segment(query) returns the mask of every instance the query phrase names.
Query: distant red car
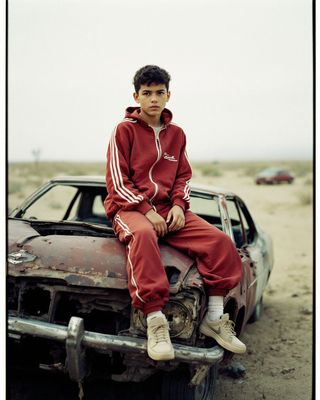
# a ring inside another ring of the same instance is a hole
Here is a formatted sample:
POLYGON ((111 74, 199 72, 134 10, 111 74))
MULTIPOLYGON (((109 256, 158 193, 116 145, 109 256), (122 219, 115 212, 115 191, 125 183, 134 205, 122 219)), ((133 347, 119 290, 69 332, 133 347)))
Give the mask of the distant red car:
POLYGON ((269 168, 260 172, 257 176, 255 180, 255 183, 259 185, 260 184, 279 184, 284 182, 287 183, 291 184, 294 180, 294 176, 288 171, 283 169, 273 168, 269 168))

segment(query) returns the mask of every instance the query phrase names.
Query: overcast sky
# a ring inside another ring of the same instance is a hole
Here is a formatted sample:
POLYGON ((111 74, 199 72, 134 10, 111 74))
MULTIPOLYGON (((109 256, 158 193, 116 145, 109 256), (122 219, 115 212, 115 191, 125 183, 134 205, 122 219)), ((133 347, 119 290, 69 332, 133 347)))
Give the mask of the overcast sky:
POLYGON ((134 105, 132 79, 136 70, 147 64, 156 64, 168 70, 172 77, 171 88, 172 96, 167 106, 173 113, 175 122, 182 126, 187 136, 190 160, 202 160, 311 159, 313 142, 312 97, 312 0, 158 0, 154 2, 147 0, 9 0, 8 41, 9 60, 8 139, 9 161, 33 160, 32 150, 41 149, 41 160, 104 161, 107 143, 115 124, 122 119, 127 106, 134 105))

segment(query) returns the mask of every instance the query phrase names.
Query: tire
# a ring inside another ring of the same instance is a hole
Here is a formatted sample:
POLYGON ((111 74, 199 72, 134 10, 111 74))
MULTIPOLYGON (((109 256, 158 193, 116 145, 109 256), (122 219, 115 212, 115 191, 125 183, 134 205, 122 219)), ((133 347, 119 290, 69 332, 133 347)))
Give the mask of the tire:
POLYGON ((207 375, 199 385, 195 387, 189 387, 190 378, 190 374, 186 371, 173 371, 173 372, 164 374, 162 378, 161 393, 161 400, 214 400, 214 393, 216 385, 218 365, 213 365, 210 369, 207 375))
POLYGON ((259 301, 257 303, 253 311, 253 312, 248 321, 248 323, 253 323, 259 320, 261 316, 262 312, 263 305, 262 296, 259 301))

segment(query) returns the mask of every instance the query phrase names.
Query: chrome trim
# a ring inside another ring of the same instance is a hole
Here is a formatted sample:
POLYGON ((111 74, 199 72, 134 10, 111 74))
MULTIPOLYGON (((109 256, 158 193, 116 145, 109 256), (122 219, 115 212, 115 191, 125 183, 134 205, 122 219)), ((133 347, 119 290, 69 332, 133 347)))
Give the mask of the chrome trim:
POLYGON ((248 289, 252 287, 257 281, 257 278, 255 278, 250 284, 248 287, 248 289))
MULTIPOLYGON (((8 337, 17 339, 17 335, 27 335, 66 343, 71 334, 70 332, 76 324, 80 325, 83 320, 77 317, 71 317, 68 327, 41 321, 8 316, 8 337)), ((144 354, 147 358, 147 343, 145 339, 127 336, 120 336, 86 331, 82 331, 81 338, 77 342, 78 348, 91 348, 103 353, 110 351, 127 352, 144 354)), ((174 361, 201 364, 213 364, 221 361, 225 351, 219 346, 215 346, 211 348, 204 348, 188 346, 174 343, 175 357, 174 361)))

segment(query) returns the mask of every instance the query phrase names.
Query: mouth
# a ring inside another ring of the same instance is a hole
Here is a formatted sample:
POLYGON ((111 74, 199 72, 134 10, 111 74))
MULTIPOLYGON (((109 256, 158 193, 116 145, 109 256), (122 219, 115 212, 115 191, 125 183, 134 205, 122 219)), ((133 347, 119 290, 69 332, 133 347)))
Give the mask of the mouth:
POLYGON ((153 110, 156 110, 160 108, 159 106, 150 106, 149 108, 153 110))

